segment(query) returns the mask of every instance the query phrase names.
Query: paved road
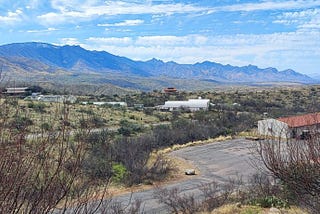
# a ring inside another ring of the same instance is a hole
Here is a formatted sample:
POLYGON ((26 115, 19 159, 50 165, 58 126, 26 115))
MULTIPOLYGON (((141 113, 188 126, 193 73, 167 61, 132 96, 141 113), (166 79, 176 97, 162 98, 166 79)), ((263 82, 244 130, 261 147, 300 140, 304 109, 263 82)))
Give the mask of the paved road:
MULTIPOLYGON (((165 188, 179 188, 183 194, 192 194, 196 196, 200 194, 199 185, 204 183, 208 183, 212 181, 223 182, 227 181, 231 177, 238 175, 245 177, 257 171, 250 165, 250 148, 253 146, 254 142, 243 139, 234 139, 221 142, 217 142, 210 144, 185 148, 171 153, 170 155, 183 158, 189 161, 200 170, 201 174, 191 177, 190 179, 178 182, 165 186, 165 188)), ((163 204, 159 204, 157 200, 153 198, 153 190, 148 190, 144 191, 133 193, 133 198, 141 199, 145 213, 153 213, 157 214, 168 213, 167 209, 163 204)), ((116 197, 116 200, 124 204, 128 203, 131 194, 127 194, 122 196, 116 197)))

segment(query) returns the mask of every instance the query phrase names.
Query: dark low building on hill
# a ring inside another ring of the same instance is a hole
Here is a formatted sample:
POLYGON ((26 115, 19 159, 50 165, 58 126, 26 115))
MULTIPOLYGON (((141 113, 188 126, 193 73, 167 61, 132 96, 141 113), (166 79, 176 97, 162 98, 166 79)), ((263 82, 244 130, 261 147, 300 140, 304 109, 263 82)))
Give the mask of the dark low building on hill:
POLYGON ((165 88, 163 91, 166 93, 176 93, 178 90, 176 88, 172 87, 167 87, 169 88, 165 88))

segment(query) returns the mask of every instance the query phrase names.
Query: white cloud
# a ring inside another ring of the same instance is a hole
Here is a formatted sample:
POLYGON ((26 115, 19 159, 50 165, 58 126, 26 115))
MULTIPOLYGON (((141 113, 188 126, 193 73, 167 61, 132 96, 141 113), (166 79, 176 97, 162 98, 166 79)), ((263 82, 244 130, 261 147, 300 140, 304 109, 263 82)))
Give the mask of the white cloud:
POLYGON ((94 1, 90 1, 86 0, 87 1, 79 0, 50 0, 52 8, 61 11, 77 11, 80 9, 81 11, 81 8, 90 7, 96 4, 98 2, 94 1))
POLYGON ((320 9, 309 9, 307 10, 298 11, 292 12, 286 12, 279 16, 278 15, 278 19, 273 22, 276 23, 295 26, 300 30, 320 29, 320 9))
POLYGON ((95 37, 91 37, 86 40, 86 41, 90 43, 95 45, 96 46, 102 45, 104 46, 108 45, 121 46, 126 46, 132 44, 133 40, 132 38, 126 37, 119 38, 113 37, 103 38, 95 37))
POLYGON ((104 50, 120 56, 125 56, 137 60, 147 60, 154 57, 166 61, 175 61, 179 63, 185 63, 189 64, 209 60, 225 64, 229 64, 241 66, 250 64, 254 64, 263 67, 275 67, 281 70, 292 68, 300 72, 306 72, 306 69, 314 70, 317 65, 315 59, 320 58, 320 31, 312 31, 308 32, 277 33, 262 35, 247 35, 243 34, 230 36, 211 36, 205 37, 200 35, 172 36, 149 36, 133 38, 126 37, 120 38, 89 38, 83 46, 92 50, 104 50))
POLYGON ((136 45, 151 46, 180 46, 205 45, 208 39, 207 37, 200 35, 196 35, 178 36, 174 36, 171 35, 167 36, 142 36, 138 37, 135 43, 136 45))
POLYGON ((50 28, 50 27, 46 29, 36 30, 28 30, 25 32, 30 33, 46 33, 54 31, 55 31, 59 30, 55 28, 50 28))
POLYGON ((125 20, 122 22, 110 24, 98 24, 98 26, 106 27, 110 27, 114 26, 116 27, 129 26, 133 26, 140 25, 144 23, 144 20, 136 19, 134 20, 125 20))
POLYGON ((319 1, 311 0, 301 0, 281 1, 267 0, 262 2, 256 3, 250 3, 236 4, 232 5, 213 8, 208 12, 225 11, 248 11, 267 10, 290 10, 295 9, 312 8, 318 6, 320 6, 320 2, 319 1))
POLYGON ((8 13, 4 16, 1 16, 0 14, 0 23, 3 24, 12 24, 16 22, 18 22, 22 20, 23 11, 19 9, 17 9, 17 10, 13 12, 12 11, 6 12, 8 13))
MULTIPOLYGON (((82 21, 86 21, 94 19, 98 17, 108 17, 118 15, 134 15, 149 14, 153 15, 153 20, 169 15, 187 13, 202 15, 217 12, 251 11, 262 10, 286 10, 295 9, 312 8, 320 5, 320 1, 309 0, 273 1, 265 1, 257 3, 247 3, 230 5, 219 7, 203 7, 190 4, 176 3, 171 3, 166 1, 154 3, 149 1, 107 1, 103 2, 97 1, 64 0, 51 0, 51 7, 55 10, 38 16, 39 22, 45 25, 60 24, 65 22, 72 23, 77 23, 82 21)), ((112 24, 100 24, 100 26, 130 26, 141 24, 142 19, 135 23, 134 20, 127 20, 123 22, 112 24)))
POLYGON ((187 4, 177 3, 163 3, 159 4, 141 3, 118 1, 107 1, 102 4, 94 1, 87 1, 84 3, 82 3, 77 0, 52 0, 51 3, 53 9, 57 10, 57 12, 52 12, 44 14, 38 16, 39 21, 43 24, 58 24, 66 22, 78 22, 82 20, 93 19, 100 16, 109 16, 129 14, 135 15, 140 14, 167 14, 167 15, 179 13, 189 13, 205 11, 209 8, 199 7, 187 4))
POLYGON ((29 9, 34 9, 38 7, 41 3, 41 0, 29 0, 27 3, 26 8, 29 9))
POLYGON ((61 40, 60 38, 61 44, 57 44, 60 45, 81 45, 81 44, 78 40, 77 38, 62 38, 61 40))
POLYGON ((91 17, 84 13, 73 11, 69 12, 69 11, 66 12, 62 12, 61 14, 52 12, 42 15, 40 15, 37 17, 40 23, 46 25, 54 25, 64 23, 66 22, 77 23, 81 20, 85 20, 91 17))
POLYGON ((188 39, 187 37, 169 36, 141 36, 136 40, 136 44, 138 45, 147 46, 174 46, 187 45, 187 41, 188 39))

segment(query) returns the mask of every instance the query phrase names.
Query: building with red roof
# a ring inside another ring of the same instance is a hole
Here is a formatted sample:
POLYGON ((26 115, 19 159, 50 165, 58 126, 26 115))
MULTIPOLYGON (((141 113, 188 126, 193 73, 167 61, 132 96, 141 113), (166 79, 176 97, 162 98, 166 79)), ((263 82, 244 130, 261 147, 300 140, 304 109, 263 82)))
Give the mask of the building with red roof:
POLYGON ((258 131, 260 135, 287 138, 306 138, 312 133, 318 132, 320 128, 320 113, 313 113, 309 114, 287 117, 283 117, 276 119, 267 119, 258 121, 258 131))
POLYGON ((163 91, 166 93, 176 93, 178 90, 176 88, 172 87, 167 87, 169 88, 165 88, 163 91))

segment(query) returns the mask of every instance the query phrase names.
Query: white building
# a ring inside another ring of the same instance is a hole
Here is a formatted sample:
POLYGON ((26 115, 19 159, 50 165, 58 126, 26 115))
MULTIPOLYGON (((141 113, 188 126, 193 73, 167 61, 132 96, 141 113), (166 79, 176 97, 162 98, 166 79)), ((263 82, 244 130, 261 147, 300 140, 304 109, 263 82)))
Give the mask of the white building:
POLYGON ((258 121, 258 131, 260 135, 265 136, 270 136, 277 137, 288 138, 290 137, 289 128, 288 124, 285 123, 276 119, 264 119, 266 120, 262 120, 258 121))
MULTIPOLYGON (((107 105, 116 106, 120 106, 127 107, 127 103, 125 102, 92 102, 93 105, 99 105, 97 106, 107 105)), ((87 102, 83 102, 81 103, 85 105, 89 103, 87 102)))
POLYGON ((276 119, 267 119, 258 121, 258 131, 260 135, 287 138, 303 138, 305 134, 313 133, 317 132, 318 133, 320 129, 320 113, 315 113, 311 114, 307 114, 298 116, 284 117, 276 119))
POLYGON ((164 105, 160 106, 160 109, 163 110, 167 110, 172 111, 178 109, 184 108, 189 110, 191 111, 208 110, 210 102, 210 100, 208 99, 204 99, 198 98, 200 99, 190 99, 187 101, 166 101, 164 105))
POLYGON ((35 100, 45 102, 55 102, 62 103, 66 102, 75 103, 77 99, 75 96, 71 95, 39 95, 32 99, 35 100))
POLYGON ((27 92, 28 87, 17 87, 19 88, 13 87, 15 88, 6 88, 6 91, 3 93, 10 94, 23 94, 27 92))

